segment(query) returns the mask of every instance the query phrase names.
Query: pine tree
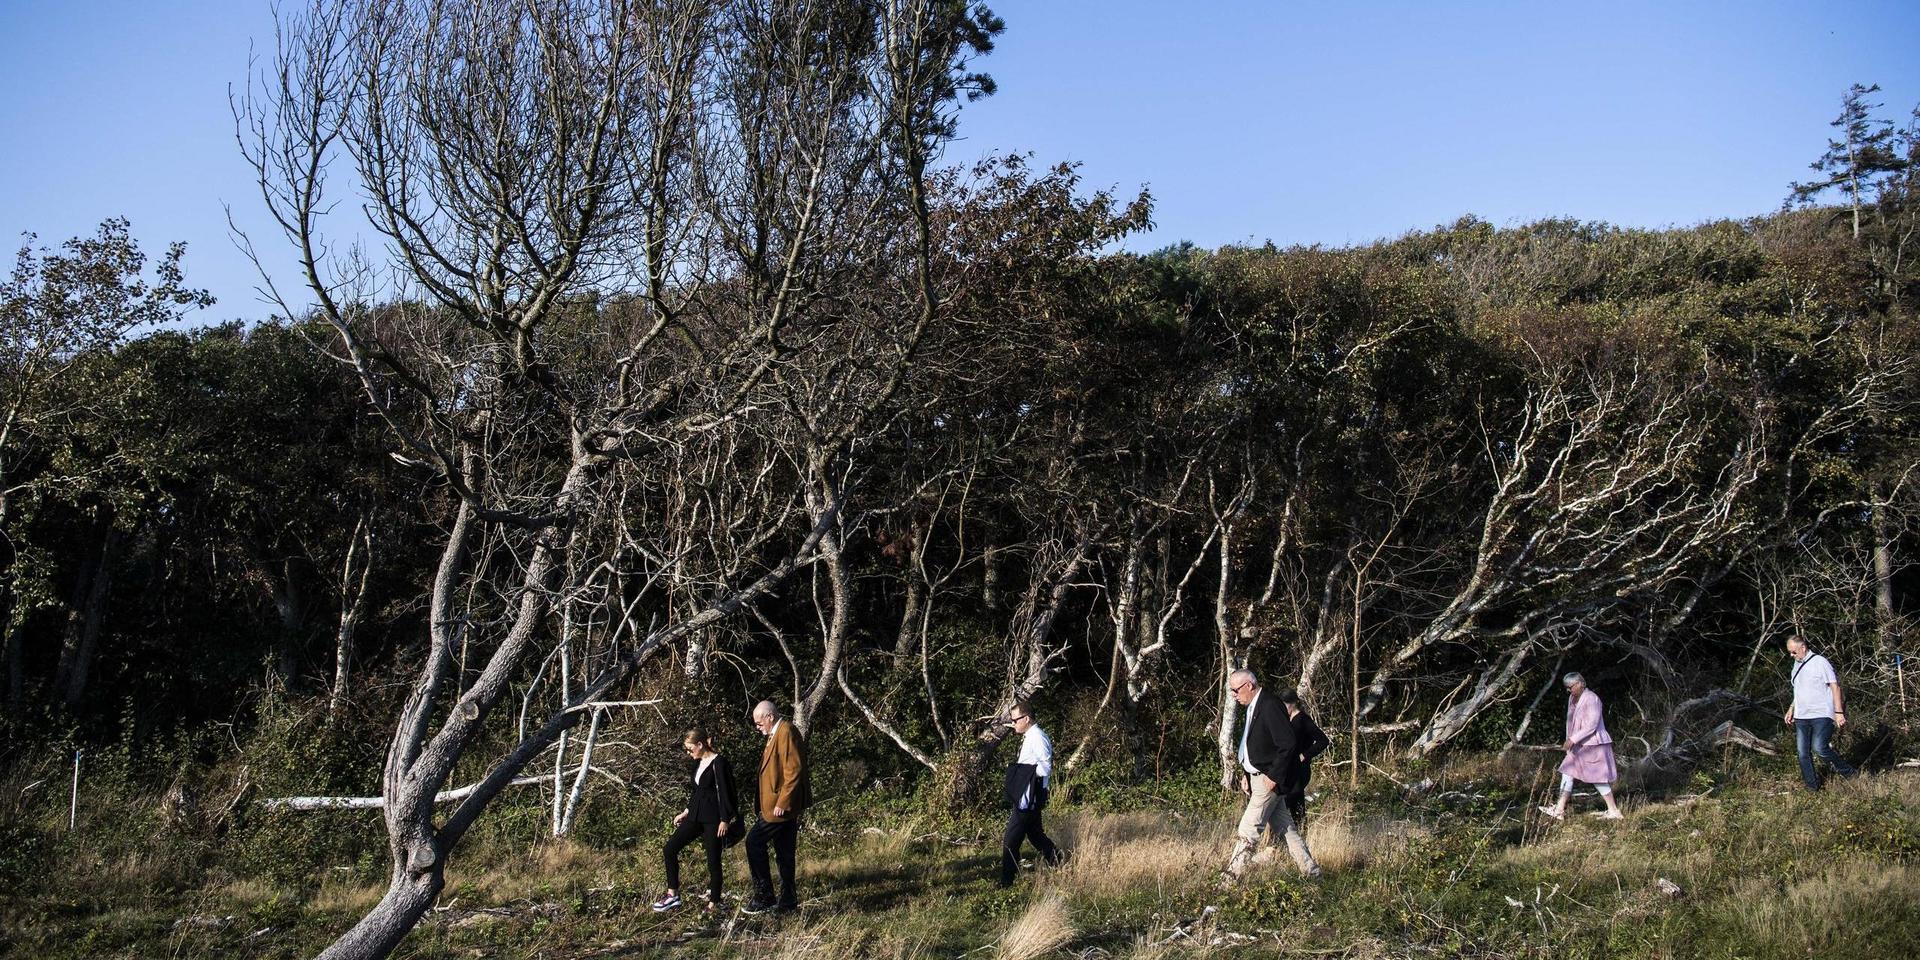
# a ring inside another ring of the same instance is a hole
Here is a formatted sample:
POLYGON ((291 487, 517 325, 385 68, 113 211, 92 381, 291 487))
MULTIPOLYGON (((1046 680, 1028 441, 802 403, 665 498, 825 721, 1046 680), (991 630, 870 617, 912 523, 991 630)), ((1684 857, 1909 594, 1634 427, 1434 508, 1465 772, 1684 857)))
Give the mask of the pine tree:
POLYGON ((1871 113, 1882 105, 1866 102, 1869 96, 1880 91, 1879 85, 1864 86, 1855 83, 1844 98, 1842 113, 1829 125, 1841 131, 1840 139, 1829 139, 1827 152, 1810 165, 1811 169, 1826 175, 1825 179, 1792 185, 1792 199, 1806 205, 1828 189, 1839 188, 1847 197, 1851 212, 1853 239, 1858 240, 1861 234, 1861 208, 1867 202, 1876 179, 1904 168, 1903 160, 1893 148, 1894 128, 1892 122, 1874 118, 1871 113))

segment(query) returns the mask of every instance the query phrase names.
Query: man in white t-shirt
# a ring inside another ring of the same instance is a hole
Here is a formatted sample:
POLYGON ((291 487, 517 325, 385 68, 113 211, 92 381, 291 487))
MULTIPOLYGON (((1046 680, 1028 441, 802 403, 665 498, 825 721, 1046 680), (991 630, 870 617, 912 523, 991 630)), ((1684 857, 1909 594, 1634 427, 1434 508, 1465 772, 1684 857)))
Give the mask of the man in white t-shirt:
POLYGON ((1824 656, 1812 653, 1805 639, 1797 635, 1787 638, 1786 648, 1793 658, 1790 676, 1792 702, 1784 718, 1795 729, 1797 750, 1803 779, 1809 789, 1819 790, 1823 784, 1814 763, 1815 754, 1825 759, 1837 774, 1849 778, 1857 772, 1832 749, 1830 742, 1835 729, 1846 724, 1842 689, 1831 664, 1824 656))

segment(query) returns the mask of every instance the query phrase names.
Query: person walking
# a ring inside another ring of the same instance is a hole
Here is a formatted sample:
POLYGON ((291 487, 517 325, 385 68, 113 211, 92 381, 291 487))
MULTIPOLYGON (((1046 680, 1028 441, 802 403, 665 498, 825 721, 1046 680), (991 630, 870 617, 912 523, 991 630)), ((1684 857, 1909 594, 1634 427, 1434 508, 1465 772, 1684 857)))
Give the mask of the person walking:
POLYGON ((1005 791, 1009 813, 1003 840, 1002 860, 998 884, 1002 888, 1011 886, 1018 871, 1022 843, 1029 841, 1048 864, 1057 865, 1063 861, 1058 847, 1045 833, 1042 823, 1042 813, 1049 799, 1053 749, 1051 740, 1033 718, 1028 701, 1015 701, 1009 708, 1007 722, 1022 739, 1018 755, 1006 772, 1005 791))
POLYGON ((754 893, 742 911, 754 915, 772 910, 784 913, 798 909, 795 885, 797 835, 801 816, 811 799, 804 743, 790 721, 781 716, 771 700, 757 704, 751 714, 754 725, 767 739, 761 758, 756 801, 757 822, 746 837, 747 858, 754 885, 754 893), (775 899, 768 854, 770 845, 779 869, 781 883, 779 898, 775 899))
POLYGON ((1785 720, 1795 731, 1797 752, 1803 781, 1809 790, 1819 791, 1824 784, 1815 765, 1815 754, 1826 761, 1841 777, 1852 777, 1858 772, 1831 747, 1831 740, 1836 730, 1847 723, 1842 689, 1830 661, 1822 655, 1813 653, 1803 637, 1796 635, 1787 638, 1786 647, 1794 662, 1790 672, 1791 704, 1785 714, 1785 720))
POLYGON ((1284 799, 1293 791, 1300 761, 1294 734, 1287 712, 1277 696, 1264 696, 1253 672, 1239 669, 1228 676, 1230 694, 1247 710, 1237 752, 1242 772, 1247 776, 1248 801, 1238 826, 1235 847, 1222 877, 1229 884, 1238 879, 1254 859, 1260 845, 1263 827, 1270 837, 1282 837, 1300 870, 1309 877, 1318 877, 1321 873, 1284 799))
POLYGON ((1280 701, 1285 705, 1295 741, 1295 751, 1298 759, 1297 776, 1293 790, 1286 795, 1287 808, 1296 825, 1304 829, 1304 816, 1306 800, 1306 789, 1310 780, 1310 762, 1330 747, 1330 739, 1301 705, 1296 689, 1288 688, 1279 694, 1280 701))
POLYGON ((738 841, 743 828, 737 808, 735 784, 730 763, 713 749, 711 737, 702 727, 695 727, 685 731, 683 748, 696 765, 690 780, 687 806, 673 818, 676 829, 666 842, 663 851, 666 881, 666 893, 651 905, 653 912, 666 912, 682 906, 680 894, 679 857, 683 849, 697 839, 702 841, 706 855, 708 882, 704 899, 707 912, 714 912, 721 900, 723 883, 722 856, 724 846, 738 841))
POLYGON ((1596 814, 1615 821, 1624 817, 1613 796, 1612 784, 1617 778, 1613 741, 1604 724, 1602 703, 1598 695, 1590 691, 1581 673, 1569 672, 1562 678, 1569 695, 1563 749, 1567 754, 1559 768, 1562 775, 1558 799, 1556 804, 1539 806, 1541 812, 1556 820, 1564 819, 1575 780, 1593 784, 1606 803, 1606 810, 1596 814))

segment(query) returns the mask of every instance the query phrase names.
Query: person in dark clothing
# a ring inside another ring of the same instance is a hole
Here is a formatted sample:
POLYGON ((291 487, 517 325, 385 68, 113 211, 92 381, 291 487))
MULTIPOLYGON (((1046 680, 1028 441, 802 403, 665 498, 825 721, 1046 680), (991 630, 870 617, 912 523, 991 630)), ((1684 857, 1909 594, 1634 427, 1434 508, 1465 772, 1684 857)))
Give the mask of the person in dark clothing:
POLYGON ((1042 812, 1049 798, 1052 767, 1052 742, 1033 719, 1030 706, 1026 701, 1016 701, 1009 707, 1007 723, 1022 739, 1018 755, 1007 771, 1005 789, 1010 812, 1003 838, 1002 863, 998 883, 1001 887, 1012 886, 1019 866, 1019 852, 1023 843, 1029 841, 1049 864, 1057 865, 1063 860, 1059 849, 1046 834, 1042 825, 1042 812))
POLYGON ((724 847, 738 840, 743 828, 736 800, 737 794, 730 763, 712 749, 711 737, 703 728, 695 727, 686 732, 682 745, 696 765, 690 780, 687 805, 674 819, 677 828, 664 845, 663 853, 667 888, 663 896, 652 904, 654 912, 664 912, 681 907, 679 868, 679 853, 697 838, 703 842, 707 860, 708 884, 705 900, 708 912, 715 911, 721 899, 723 882, 722 853, 724 847))
POLYGON ((1307 786, 1310 779, 1310 762, 1330 747, 1330 740, 1300 704, 1296 689, 1288 688, 1279 693, 1280 700, 1286 707, 1295 742, 1295 751, 1299 761, 1292 791, 1286 795, 1286 803, 1295 825, 1303 825, 1307 786))

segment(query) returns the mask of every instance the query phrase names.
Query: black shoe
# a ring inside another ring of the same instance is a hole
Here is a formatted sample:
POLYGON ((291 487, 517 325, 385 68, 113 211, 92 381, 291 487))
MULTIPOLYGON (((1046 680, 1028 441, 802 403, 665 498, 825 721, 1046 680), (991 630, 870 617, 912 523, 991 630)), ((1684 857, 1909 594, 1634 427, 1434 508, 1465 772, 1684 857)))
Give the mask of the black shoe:
POLYGON ((796 902, 790 901, 782 901, 774 906, 774 912, 781 915, 790 914, 798 910, 800 905, 796 902))
POLYGON ((748 900, 742 907, 742 913, 749 915, 757 915, 767 913, 775 908, 774 902, 756 895, 748 900))

